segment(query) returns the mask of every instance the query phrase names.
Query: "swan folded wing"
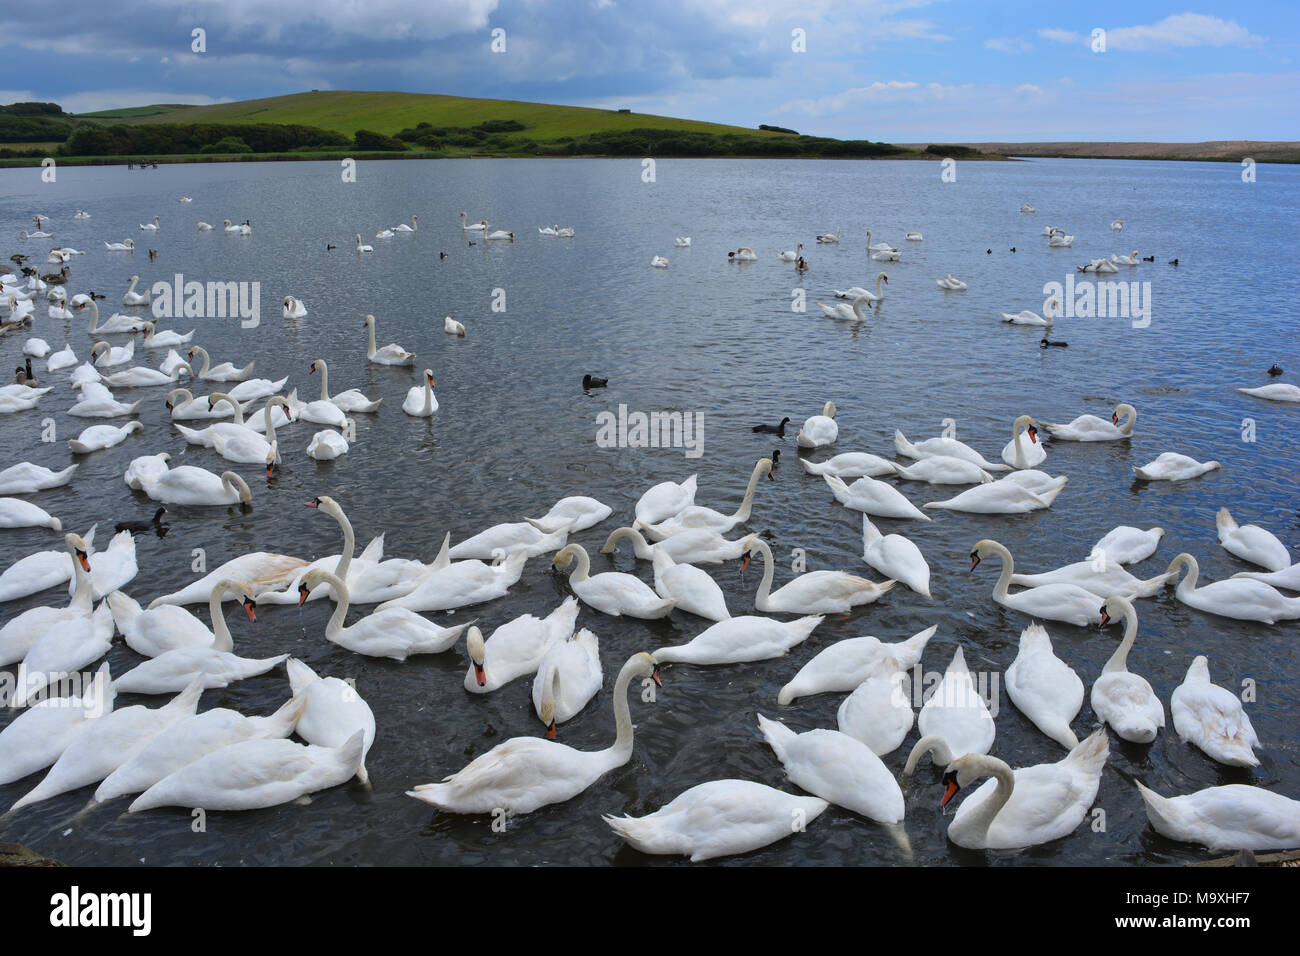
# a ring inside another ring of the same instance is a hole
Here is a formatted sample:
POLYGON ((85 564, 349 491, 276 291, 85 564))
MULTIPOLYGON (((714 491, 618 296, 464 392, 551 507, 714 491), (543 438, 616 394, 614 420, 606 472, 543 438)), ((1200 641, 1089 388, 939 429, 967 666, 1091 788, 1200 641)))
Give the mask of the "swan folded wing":
POLYGON ((582 766, 581 753, 568 746, 539 738, 513 738, 475 759, 460 771, 445 778, 443 783, 418 786, 409 794, 439 807, 488 813, 499 807, 509 811, 528 812, 542 805, 567 799, 589 786, 594 778, 587 773, 575 774, 582 766))
POLYGON ((1177 689, 1177 704, 1188 711, 1189 720, 1175 719, 1175 728, 1181 737, 1200 745, 1210 742, 1220 745, 1235 745, 1248 749, 1259 746, 1260 742, 1250 721, 1236 698, 1229 694, 1225 697, 1205 687, 1190 687, 1184 684, 1177 689))

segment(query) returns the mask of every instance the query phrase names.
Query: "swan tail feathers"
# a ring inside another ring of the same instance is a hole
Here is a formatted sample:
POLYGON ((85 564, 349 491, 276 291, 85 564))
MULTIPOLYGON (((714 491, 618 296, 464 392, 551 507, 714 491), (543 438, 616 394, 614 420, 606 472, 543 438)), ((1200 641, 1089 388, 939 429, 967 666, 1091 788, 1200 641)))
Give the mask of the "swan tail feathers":
POLYGON ((811 462, 805 459, 799 459, 802 466, 807 474, 816 475, 820 475, 824 474, 825 468, 825 464, 811 462))
POLYGON ((1239 525, 1231 515, 1227 507, 1221 507, 1216 515, 1216 524, 1221 541, 1224 536, 1237 530, 1239 525))
POLYGON ((757 714, 758 725, 765 739, 776 755, 783 763, 786 759, 788 743, 796 737, 796 733, 784 724, 767 718, 761 714, 757 714))
POLYGON ((900 430, 896 430, 894 434, 894 439, 896 451, 900 454, 913 458, 918 458, 921 456, 916 453, 915 445, 908 441, 900 430))
POLYGON ((290 657, 286 664, 286 668, 292 691, 295 696, 299 694, 311 684, 321 679, 308 665, 299 659, 290 657))
POLYGON ((1109 755, 1109 741, 1105 725, 1099 727, 1090 735, 1072 749, 1065 759, 1089 774, 1099 774, 1109 755))

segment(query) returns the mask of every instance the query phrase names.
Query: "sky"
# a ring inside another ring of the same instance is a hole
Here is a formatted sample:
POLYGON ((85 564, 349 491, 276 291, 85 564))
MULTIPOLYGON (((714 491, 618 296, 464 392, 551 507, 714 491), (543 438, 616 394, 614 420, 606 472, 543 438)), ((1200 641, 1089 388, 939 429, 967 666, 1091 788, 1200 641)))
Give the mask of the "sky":
POLYGON ((0 9, 0 102, 51 100, 74 112, 161 103, 217 103, 319 89, 396 90, 615 108, 753 127, 765 122, 817 135, 896 142, 1300 140, 1300 5, 1295 0, 1047 3, 1024 0, 634 0, 131 0, 61 0, 56 17, 36 16, 20 3, 0 9), (203 49, 195 53, 194 30, 202 29, 203 49))

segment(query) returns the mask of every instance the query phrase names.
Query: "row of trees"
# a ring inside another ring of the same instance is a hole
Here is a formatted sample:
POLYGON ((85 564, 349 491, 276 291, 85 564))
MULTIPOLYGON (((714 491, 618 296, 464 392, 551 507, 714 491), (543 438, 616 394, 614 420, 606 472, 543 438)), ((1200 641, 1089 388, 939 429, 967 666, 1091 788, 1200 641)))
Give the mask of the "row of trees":
POLYGON ((741 134, 723 134, 661 129, 634 129, 636 130, 598 132, 585 137, 563 139, 551 146, 544 146, 540 152, 552 155, 591 155, 705 157, 748 156, 779 157, 832 157, 847 158, 877 157, 906 153, 905 149, 886 143, 876 143, 864 140, 841 140, 799 135, 776 137, 764 137, 741 134))
POLYGON ((228 125, 224 124, 151 124, 131 125, 119 124, 108 126, 79 126, 60 149, 61 154, 77 156, 132 155, 169 155, 203 153, 267 153, 317 149, 353 148, 355 140, 343 134, 310 126, 271 124, 228 125))

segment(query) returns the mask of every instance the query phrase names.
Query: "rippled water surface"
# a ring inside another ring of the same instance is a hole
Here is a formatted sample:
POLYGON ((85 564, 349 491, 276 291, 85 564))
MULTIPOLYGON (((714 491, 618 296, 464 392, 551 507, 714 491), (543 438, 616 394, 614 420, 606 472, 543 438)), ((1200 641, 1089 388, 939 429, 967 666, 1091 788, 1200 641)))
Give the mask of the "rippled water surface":
MULTIPOLYGON (((492 829, 490 818, 439 815, 403 791, 451 773, 504 738, 541 733, 525 679, 485 697, 463 691, 464 650, 397 663, 357 656, 324 640, 327 604, 263 608, 256 625, 229 613, 238 653, 255 658, 289 651, 323 674, 353 678, 379 722, 368 764, 373 791, 354 783, 269 811, 210 814, 203 834, 183 809, 126 815, 126 799, 87 810, 88 788, 0 817, 0 841, 19 841, 67 863, 630 864, 677 862, 628 850, 599 819, 602 813, 643 815, 704 780, 735 776, 795 790, 755 727, 758 711, 800 728, 833 727, 841 693, 776 705, 776 691, 814 654, 844 637, 871 634, 892 642, 937 623, 922 666, 941 672, 959 646, 973 672, 1002 674, 1029 619, 991 602, 996 561, 968 572, 970 545, 987 536, 1007 544, 1023 570, 1040 572, 1083 557, 1117 523, 1167 529, 1158 554, 1133 572, 1148 578, 1187 549, 1210 581, 1249 568, 1217 546, 1213 515, 1224 504, 1298 548, 1296 406, 1263 402, 1233 390, 1265 383, 1271 363, 1299 372, 1294 264, 1300 169, 1262 166, 1252 185, 1230 164, 1076 161, 959 164, 957 183, 940 183, 938 163, 660 161, 652 184, 633 160, 364 162, 350 185, 331 162, 59 169, 57 184, 41 184, 38 170, 0 170, 0 216, 11 251, 45 254, 55 242, 87 252, 73 261, 71 291, 100 290, 112 312, 130 277, 260 282, 262 317, 256 329, 226 319, 163 320, 212 352, 317 397, 312 359, 328 359, 332 391, 355 387, 385 401, 377 415, 358 415, 351 454, 322 464, 304 454, 316 426, 300 422, 279 433, 285 467, 269 485, 258 467, 236 466, 254 488, 252 510, 172 508, 170 534, 138 538, 139 575, 125 589, 143 603, 191 581, 191 550, 204 548, 209 567, 253 549, 316 557, 339 551, 337 525, 301 504, 324 493, 342 502, 362 542, 386 532, 386 555, 431 560, 446 530, 457 541, 493 524, 543 513, 562 495, 596 495, 616 515, 575 537, 593 556, 593 570, 629 570, 650 581, 649 564, 597 550, 650 484, 699 472, 698 503, 733 511, 757 457, 783 451, 775 481, 761 483, 748 528, 769 538, 786 582, 793 549, 804 548, 809 569, 842 568, 880 578, 861 563, 861 520, 796 463, 795 426, 832 399, 840 409, 838 450, 892 455, 895 428, 920 441, 953 419, 958 435, 995 461, 1019 413, 1057 422, 1131 402, 1141 416, 1130 442, 1050 445, 1045 469, 1072 479, 1049 512, 1010 517, 934 512, 934 522, 878 521, 918 543, 933 569, 931 601, 900 587, 848 617, 833 615, 785 659, 721 667, 667 666, 657 701, 633 698, 634 758, 574 799, 492 829), (1041 310, 1044 288, 1091 258, 1136 250, 1156 258, 1114 278, 1150 282, 1151 324, 1137 329, 1128 318, 1061 318, 1054 333, 1069 349, 1039 349, 1039 330, 1000 324, 998 311, 1041 310), (633 411, 679 410, 703 416, 703 450, 599 448, 595 416, 622 403, 633 411), (886 301, 860 325, 823 319, 814 302, 888 272, 886 301), (1220 461, 1223 469, 1183 485, 1134 483, 1132 469, 1169 450, 1220 461), (419 353, 414 370, 367 365, 362 317, 376 315, 380 337, 419 353), (441 407, 432 420, 404 416, 400 403, 428 365, 441 407), (516 233, 517 242, 467 244, 458 227, 460 211, 516 233), (865 231, 904 250, 899 263, 866 262, 865 231), (17 240, 35 212, 51 216, 54 241, 17 240), (801 279, 776 255, 801 241, 811 268, 801 279), (1050 249, 1039 232, 1050 223, 1078 236, 1072 249, 1050 249), (305 320, 282 320, 278 302, 291 293, 308 304, 305 320), (750 430, 788 415, 795 421, 783 441, 750 430), (371 238, 417 214, 417 235, 371 238), (251 238, 226 238, 224 219, 252 221, 251 238), (539 237, 538 225, 573 225, 575 239, 539 237), (134 255, 106 253, 103 240, 137 239, 134 255), (726 250, 753 246, 758 262, 729 264, 726 250), (936 289, 945 272, 969 283, 966 293, 936 289), (586 372, 610 377, 610 388, 583 393, 586 372), (442 333, 448 313, 468 326, 464 340, 442 333), (820 247, 813 236, 840 227, 841 243, 820 247), (376 253, 353 251, 357 231, 376 253), (156 213, 161 231, 139 231, 156 213)), ((1019 854, 971 854, 947 843, 937 771, 926 765, 906 797, 910 860, 883 827, 833 807, 801 833, 731 864, 1058 864, 1172 863, 1204 858, 1207 851, 1161 839, 1148 827, 1133 779, 1171 795, 1241 781, 1300 797, 1295 677, 1297 624, 1260 625, 1207 616, 1175 601, 1171 591, 1139 603, 1140 633, 1129 663, 1167 702, 1195 654, 1208 654, 1216 683, 1258 686, 1249 711, 1265 748, 1255 771, 1221 768, 1166 729, 1150 747, 1113 740, 1098 799, 1106 824, 1019 854)), ((148 517, 155 506, 120 480, 131 457, 167 450, 178 461, 223 470, 216 452, 187 445, 167 423, 162 389, 118 390, 141 405, 144 432, 109 450, 75 458, 64 443, 92 421, 71 418, 65 371, 37 410, 0 418, 4 463, 82 464, 71 485, 29 497, 76 530, 99 521, 102 547, 117 520, 148 517), (58 442, 40 442, 44 419, 53 418, 58 442)), ((706 623, 680 612, 659 623, 609 617, 584 606, 578 622, 599 634, 607 686, 560 736, 586 750, 610 744, 612 677, 631 653, 690 640, 706 623)), ((486 633, 522 613, 547 614, 570 592, 546 557, 533 559, 507 598, 436 619, 477 618, 486 633)), ((1001 696, 994 753, 1016 766, 1059 760, 1063 752, 1001 696)), ((1048 623, 1058 653, 1091 685, 1122 632, 1048 623)), ((289 695, 283 669, 205 694, 201 704, 269 714, 289 695)), ((42 301, 33 333, 84 358, 91 343, 84 320, 48 320, 42 301)), ((710 565, 734 614, 750 611, 760 573, 710 565)), ((4 562, 62 543, 52 531, 0 531, 4 562)), ((0 620, 64 597, 54 589, 2 607, 0 620)), ((897 482, 915 503, 950 497, 957 489, 897 482)), ((141 660, 118 638, 107 660, 118 674, 141 660)), ((17 365, 25 332, 0 338, 7 369, 17 365)), ((37 783, 37 776, 0 788, 4 808, 37 783)), ((885 764, 899 772, 917 732, 885 764)), ((1095 720, 1086 702, 1074 728, 1085 732, 1095 720)), ((166 699, 122 696, 118 706, 166 699)))

